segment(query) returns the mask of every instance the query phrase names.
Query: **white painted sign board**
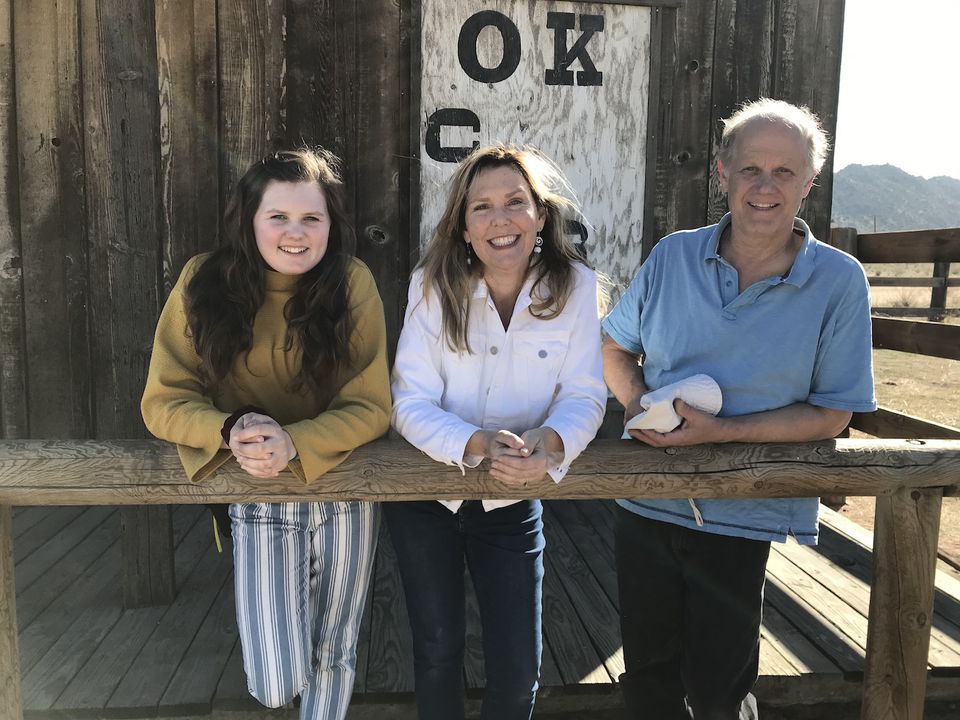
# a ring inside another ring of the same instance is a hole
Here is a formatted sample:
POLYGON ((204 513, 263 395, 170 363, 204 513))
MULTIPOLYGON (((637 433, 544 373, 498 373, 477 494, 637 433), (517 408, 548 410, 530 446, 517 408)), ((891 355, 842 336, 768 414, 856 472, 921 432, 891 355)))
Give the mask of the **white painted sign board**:
POLYGON ((443 210, 448 181, 457 163, 472 147, 498 141, 535 146, 553 160, 567 176, 589 224, 584 241, 590 264, 608 274, 621 289, 630 281, 641 261, 650 58, 651 8, 632 5, 522 0, 421 0, 420 158, 420 239, 422 247, 430 237, 443 210))

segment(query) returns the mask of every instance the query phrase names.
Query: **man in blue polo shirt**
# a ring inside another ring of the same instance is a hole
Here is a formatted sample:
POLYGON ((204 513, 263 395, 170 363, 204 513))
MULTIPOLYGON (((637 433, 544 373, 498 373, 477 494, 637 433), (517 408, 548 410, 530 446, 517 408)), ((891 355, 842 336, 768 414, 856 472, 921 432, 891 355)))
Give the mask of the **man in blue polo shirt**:
MULTIPOLYGON (((797 213, 825 159, 828 141, 816 117, 806 109, 764 98, 741 109, 724 123, 718 164, 721 186, 727 194, 729 211, 717 225, 671 234, 658 243, 605 323, 604 367, 607 384, 626 409, 626 420, 640 413, 643 394, 701 373, 714 378, 722 390, 723 404, 716 417, 677 400, 674 407, 683 422, 673 431, 631 430, 632 437, 656 447, 722 442, 809 441, 833 437, 845 427, 853 411, 874 410, 868 285, 857 260, 816 240, 797 213)), ((756 711, 750 690, 757 677, 763 584, 770 541, 784 541, 789 534, 802 544, 817 543, 817 498, 744 500, 620 500, 617 509, 617 557, 625 669, 620 681, 631 718, 657 720, 733 720, 756 711)))

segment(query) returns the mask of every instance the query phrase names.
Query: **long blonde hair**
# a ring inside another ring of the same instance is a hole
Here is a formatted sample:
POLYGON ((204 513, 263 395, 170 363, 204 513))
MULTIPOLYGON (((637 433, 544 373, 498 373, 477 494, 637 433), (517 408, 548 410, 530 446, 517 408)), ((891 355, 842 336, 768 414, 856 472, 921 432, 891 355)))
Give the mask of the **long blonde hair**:
POLYGON ((526 181, 538 210, 544 213, 545 222, 541 235, 543 239, 542 251, 534 255, 528 271, 535 274, 529 310, 534 317, 546 320, 557 316, 563 309, 573 289, 573 264, 585 262, 565 233, 566 221, 581 217, 568 183, 557 167, 536 149, 495 144, 477 148, 461 162, 451 180, 445 209, 418 265, 423 269, 424 296, 429 302, 429 294, 436 289, 441 305, 442 327, 447 345, 455 352, 470 351, 467 338, 469 303, 474 279, 483 273, 482 262, 468 263, 468 247, 464 240, 467 197, 474 178, 483 170, 505 166, 515 168, 526 181))

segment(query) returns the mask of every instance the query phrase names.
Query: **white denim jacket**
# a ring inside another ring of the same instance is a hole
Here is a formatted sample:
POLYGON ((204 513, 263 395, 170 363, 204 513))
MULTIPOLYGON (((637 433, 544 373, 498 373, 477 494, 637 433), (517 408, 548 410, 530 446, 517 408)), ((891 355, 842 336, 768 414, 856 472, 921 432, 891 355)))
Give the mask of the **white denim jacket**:
MULTIPOLYGON (((436 290, 424 299, 422 270, 416 271, 411 278, 404 326, 400 336, 392 378, 393 406, 392 425, 405 439, 437 461, 475 468, 483 458, 463 455, 470 436, 479 429, 506 429, 518 434, 546 425, 556 431, 564 442, 564 458, 560 466, 547 471, 559 483, 572 462, 593 439, 603 420, 607 395, 602 373, 600 325, 596 274, 579 263, 574 266, 574 288, 562 313, 549 320, 536 319, 528 310, 533 279, 528 279, 519 295, 508 330, 504 329, 484 281, 477 280, 471 299, 468 330, 469 353, 452 351, 442 335, 440 302, 436 290)), ((485 511, 511 504, 516 500, 483 500, 485 511)), ((463 501, 443 502, 454 513, 463 501)))

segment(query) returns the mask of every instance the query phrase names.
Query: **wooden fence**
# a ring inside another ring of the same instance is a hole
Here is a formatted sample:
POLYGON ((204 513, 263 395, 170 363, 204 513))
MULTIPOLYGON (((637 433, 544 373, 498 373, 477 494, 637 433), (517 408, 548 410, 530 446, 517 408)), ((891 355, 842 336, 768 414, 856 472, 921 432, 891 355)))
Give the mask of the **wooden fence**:
MULTIPOLYGON (((929 286, 933 288, 930 310, 919 309, 915 312, 942 318, 944 314, 960 315, 960 310, 945 309, 947 287, 960 286, 960 279, 948 279, 950 263, 960 262, 960 228, 889 233, 858 234, 853 228, 833 228, 830 243, 855 256, 863 263, 934 263, 934 278, 870 278, 872 286, 884 285, 929 286)), ((960 325, 886 317, 880 313, 889 314, 890 308, 873 308, 873 344, 876 349, 887 349, 960 361, 960 325)), ((915 437, 960 439, 960 428, 951 427, 882 407, 876 413, 855 413, 849 427, 878 437, 891 438, 911 438, 915 437)))
POLYGON ((238 501, 267 501, 491 498, 742 497, 797 497, 833 494, 878 496, 874 562, 862 711, 863 719, 920 720, 923 712, 941 497, 960 492, 960 440, 840 440, 806 444, 714 445, 660 449, 614 440, 596 440, 576 462, 561 485, 546 480, 511 489, 495 481, 481 468, 466 472, 437 464, 402 441, 380 440, 361 448, 314 487, 304 485, 287 473, 274 480, 256 479, 230 466, 200 485, 187 482, 173 447, 157 441, 0 441, 0 720, 22 720, 13 573, 12 505, 101 504, 144 505, 238 501))
POLYGON ((895 264, 933 263, 932 277, 868 276, 871 287, 931 287, 930 303, 927 308, 888 306, 874 306, 874 313, 885 316, 919 316, 935 322, 941 322, 946 317, 960 317, 960 308, 947 308, 947 296, 949 287, 960 287, 960 277, 950 278, 950 264, 960 262, 960 228, 860 234, 853 228, 832 228, 830 243, 857 257, 864 264, 885 263, 895 264))

